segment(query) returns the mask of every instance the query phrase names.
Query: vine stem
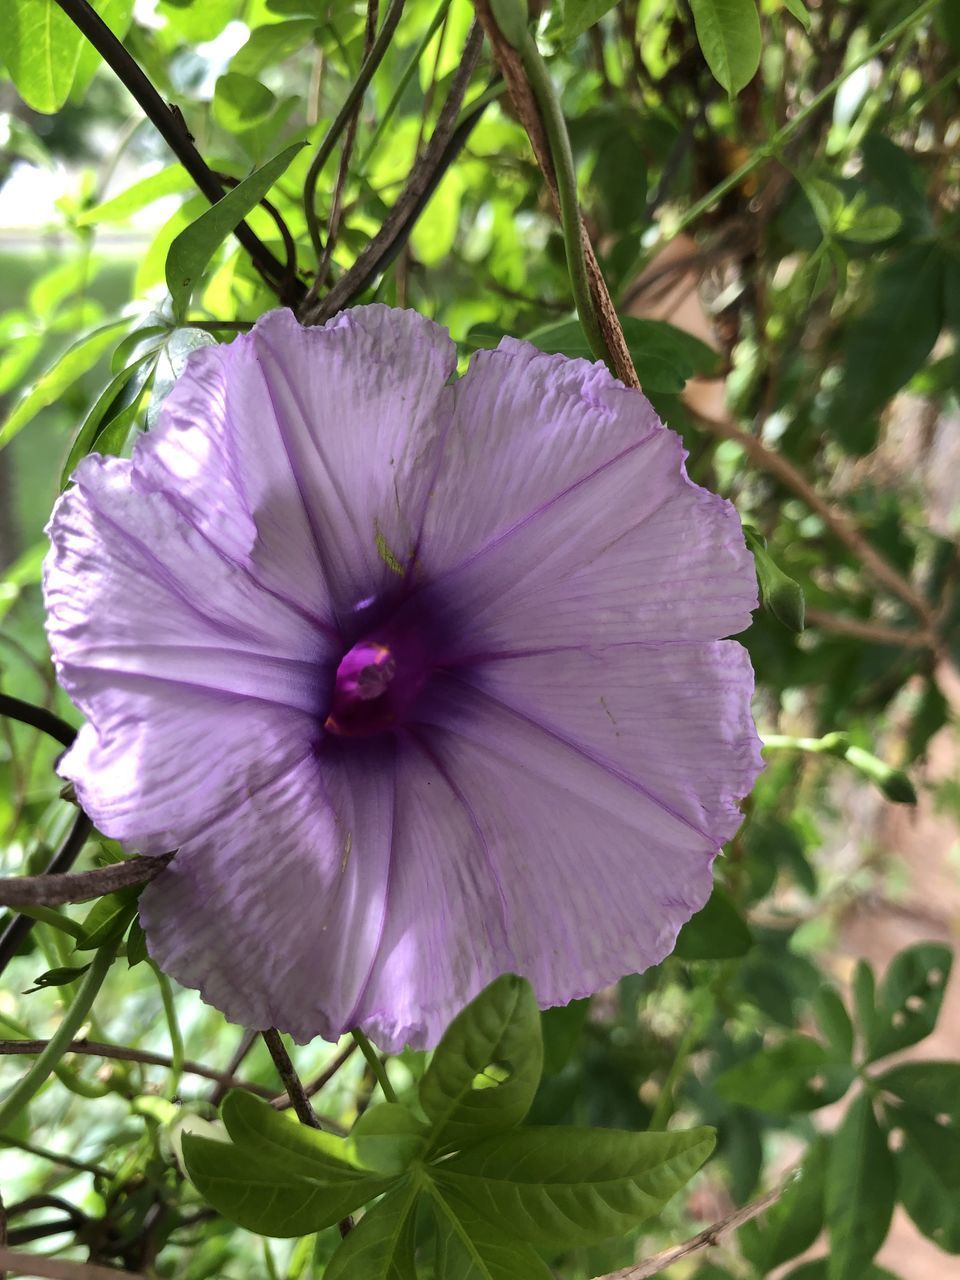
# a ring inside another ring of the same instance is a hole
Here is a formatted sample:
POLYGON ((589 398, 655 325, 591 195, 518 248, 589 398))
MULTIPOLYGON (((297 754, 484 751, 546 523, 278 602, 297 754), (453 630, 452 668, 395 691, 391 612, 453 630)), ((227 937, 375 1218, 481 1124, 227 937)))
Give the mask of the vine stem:
POLYGON ((0 1105, 0 1135, 45 1083, 62 1057, 68 1052, 73 1037, 86 1018, 113 962, 117 947, 116 943, 102 947, 97 952, 58 1028, 26 1074, 0 1105))
POLYGON ((530 31, 526 29, 518 51, 541 113, 556 177, 562 230, 572 290, 579 318, 595 356, 605 361, 615 371, 614 357, 602 333, 590 287, 577 189, 576 168, 561 105, 545 62, 530 31))
POLYGON ((362 1030, 358 1027, 353 1029, 350 1033, 370 1067, 384 1095, 389 1102, 396 1103, 398 1098, 388 1077, 385 1068, 376 1051, 362 1030))
MULTIPOLYGON (((548 132, 537 97, 521 55, 500 28, 492 10, 490 0, 474 0, 477 15, 491 44, 517 115, 528 136, 536 160, 544 177, 550 197, 562 222, 562 206, 548 132)), ((640 390, 640 384, 618 316, 584 224, 581 217, 579 230, 592 304, 592 312, 596 317, 606 350, 610 353, 613 372, 628 387, 640 390)))
MULTIPOLYGON (((213 205, 225 195, 223 185, 201 156, 179 110, 165 102, 136 61, 87 0, 55 0, 60 8, 100 54, 134 98, 204 195, 213 205)), ((240 221, 233 234, 250 255, 255 266, 271 288, 281 296, 288 286, 298 296, 303 290, 298 281, 287 282, 285 268, 246 223, 240 221)))

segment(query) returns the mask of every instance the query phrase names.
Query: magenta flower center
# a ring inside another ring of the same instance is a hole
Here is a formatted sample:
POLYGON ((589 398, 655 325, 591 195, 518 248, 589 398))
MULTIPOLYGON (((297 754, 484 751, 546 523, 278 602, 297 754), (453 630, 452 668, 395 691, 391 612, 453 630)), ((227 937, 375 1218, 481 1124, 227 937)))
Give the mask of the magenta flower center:
POLYGON ((329 733, 346 737, 364 737, 379 734, 396 728, 405 720, 428 680, 430 668, 422 648, 409 637, 390 635, 386 636, 369 636, 358 641, 345 654, 337 668, 330 711, 323 726, 329 733))

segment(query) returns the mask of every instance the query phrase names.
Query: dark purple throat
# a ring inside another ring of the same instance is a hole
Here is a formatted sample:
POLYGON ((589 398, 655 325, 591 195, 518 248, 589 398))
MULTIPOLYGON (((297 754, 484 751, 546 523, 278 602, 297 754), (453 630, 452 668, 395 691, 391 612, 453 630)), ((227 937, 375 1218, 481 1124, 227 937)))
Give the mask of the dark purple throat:
POLYGON ((343 737, 367 737, 395 730, 409 720, 418 699, 428 683, 434 664, 430 637, 419 627, 387 625, 357 640, 342 657, 337 668, 329 713, 324 724, 326 732, 343 737))

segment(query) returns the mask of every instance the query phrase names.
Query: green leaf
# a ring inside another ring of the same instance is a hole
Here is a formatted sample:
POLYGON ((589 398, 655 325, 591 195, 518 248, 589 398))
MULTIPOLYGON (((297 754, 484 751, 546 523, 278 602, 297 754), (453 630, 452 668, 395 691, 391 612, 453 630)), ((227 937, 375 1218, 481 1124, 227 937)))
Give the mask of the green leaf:
POLYGON ((129 324, 129 320, 118 320, 94 330, 69 347, 36 383, 32 389, 14 408, 0 430, 0 449, 4 446, 37 416, 40 411, 56 401, 84 374, 93 367, 119 335, 129 324))
MULTIPOLYGON (((621 325, 641 383, 647 390, 669 393, 678 393, 693 374, 709 376, 717 371, 718 355, 700 340, 665 322, 621 316, 621 325)), ((594 359, 588 340, 578 320, 568 320, 541 327, 525 336, 527 340, 546 353, 559 353, 574 358, 594 359)))
MULTIPOLYGON (((955 1123, 943 1123, 909 1107, 897 1108, 891 1118, 902 1133, 902 1143, 896 1155, 900 1199, 919 1230, 946 1252, 960 1253, 960 1127, 955 1123)), ((959 1070, 960 1064, 952 1064, 959 1070)))
POLYGON ((149 959, 146 942, 146 936, 138 917, 131 924, 126 943, 126 954, 128 967, 131 968, 149 959))
POLYGON ((749 928, 727 894, 716 885, 707 904, 682 927, 673 953, 683 960, 709 960, 733 958, 746 954, 754 942, 749 928))
POLYGON ((839 365, 844 374, 827 412, 827 421, 837 441, 850 452, 861 452, 872 444, 875 432, 865 430, 891 398, 923 366, 939 334, 943 318, 942 289, 944 258, 936 244, 917 244, 904 249, 873 274, 869 301, 862 311, 851 320, 840 342, 839 365))
POLYGON ((852 203, 846 206, 838 222, 837 233, 847 240, 857 243, 878 243, 891 239, 902 228, 903 220, 899 212, 890 206, 880 205, 867 205, 863 199, 855 199, 852 203))
POLYGON ((778 1266, 803 1252, 815 1242, 822 1228, 824 1212, 824 1184, 828 1147, 825 1139, 817 1138, 809 1149, 798 1174, 780 1198, 761 1215, 742 1226, 736 1237, 744 1255, 761 1274, 765 1275, 778 1266))
MULTIPOLYGON (((788 1274, 783 1280, 828 1280, 828 1258, 819 1258, 802 1265, 788 1274)), ((899 1280, 894 1274, 883 1268, 871 1263, 858 1276, 858 1280, 899 1280)))
POLYGON ((854 1043, 854 1028, 844 1002, 836 989, 828 984, 824 984, 817 993, 813 1002, 813 1013, 829 1044, 832 1053, 835 1059, 848 1062, 852 1059, 854 1043))
POLYGON ((83 39, 80 31, 54 0, 4 0, 3 16, 0 22, 0 55, 20 96, 29 107, 40 113, 52 114, 60 110, 68 98, 77 68, 83 39))
POLYGON ((298 142, 287 148, 243 180, 175 237, 169 249, 165 269, 167 286, 172 298, 175 318, 182 322, 195 286, 217 248, 266 194, 286 169, 304 144, 298 142))
POLYGON ((868 1062, 898 1051, 923 1039, 935 1029, 952 963, 952 953, 949 947, 935 943, 925 943, 906 948, 893 959, 888 969, 877 1000, 876 1020, 868 1040, 868 1062))
POLYGON ((616 1130, 530 1127, 492 1136, 430 1169, 431 1176, 447 1200, 465 1205, 499 1229, 504 1229, 529 1243, 553 1249, 583 1245, 626 1232, 655 1213, 691 1178, 714 1148, 715 1131, 705 1128, 665 1133, 634 1133, 616 1130))
POLYGON ((276 104, 276 96, 256 78, 236 72, 228 72, 217 80, 212 104, 212 110, 217 123, 229 132, 238 133, 262 123, 270 114, 276 104))
POLYGON ((296 1171, 301 1162, 261 1151, 254 1147, 233 1145, 188 1134, 183 1136, 182 1147, 187 1173, 199 1193, 224 1217, 242 1227, 266 1236, 289 1237, 306 1235, 337 1223, 345 1216, 390 1188, 395 1179, 376 1177, 351 1168, 319 1167, 313 1176, 302 1176, 296 1171))
POLYGON ((856 1019, 864 1046, 864 1054, 874 1033, 877 1018, 876 1003, 876 985, 874 973, 869 961, 861 958, 856 964, 852 983, 856 1019))
POLYGON ((160 0, 158 11, 186 44, 193 44, 213 40, 222 32, 231 18, 239 17, 237 0, 165 0, 160 0))
POLYGON ((589 998, 580 998, 561 1006, 555 1006, 541 1011, 541 1028, 544 1050, 544 1072, 554 1074, 562 1070, 573 1054, 581 1037, 589 1009, 589 998))
POLYGON ((761 31, 755 0, 690 0, 698 40, 705 59, 713 75, 730 96, 734 96, 750 82, 759 67, 761 48, 761 31))
POLYGON ((300 51, 313 42, 318 30, 317 21, 311 18, 297 18, 284 21, 265 24, 255 28, 247 41, 231 60, 229 71, 256 77, 267 67, 275 64, 300 51))
POLYGON ((104 223, 114 223, 126 221, 132 214, 148 206, 162 197, 190 189, 194 185, 188 173, 178 164, 173 164, 160 171, 136 182, 122 192, 99 204, 80 213, 76 219, 77 225, 82 226, 104 223))
POLYGON ((509 973, 494 981, 454 1019, 441 1040, 419 1086, 420 1104, 433 1125, 432 1148, 458 1146, 491 1132, 520 1124, 531 1105, 541 1077, 543 1055, 539 1011, 530 983, 509 973))
POLYGON ((34 980, 34 986, 26 990, 22 994, 26 995, 38 990, 44 989, 49 987, 67 985, 79 979, 90 967, 92 962, 78 967, 59 967, 51 969, 42 974, 34 980))
POLYGON ((499 31, 514 49, 520 49, 526 37, 527 31, 528 14, 526 0, 490 0, 490 8, 499 31))
POLYGON ((366 1175, 369 1171, 359 1164, 349 1140, 302 1124, 288 1115, 277 1111, 265 1101, 243 1091, 231 1091, 222 1103, 221 1116, 232 1141, 241 1147, 248 1148, 286 1168, 288 1174, 308 1178, 353 1178, 366 1175))
POLYGON ((811 26, 811 17, 802 0, 783 0, 783 5, 794 18, 801 23, 805 30, 809 30, 811 26))
POLYGON ((82 424, 72 444, 61 474, 61 488, 66 487, 79 461, 96 448, 98 439, 106 428, 132 403, 137 400, 152 372, 156 362, 158 348, 146 353, 118 373, 99 396, 82 424))
POLYGON ((366 1168, 385 1174, 400 1174, 424 1151, 430 1129, 405 1107, 396 1103, 384 1103, 369 1108, 357 1119, 349 1136, 349 1141, 359 1163, 366 1168))
POLYGON ((528 1245, 507 1238, 501 1229, 494 1229, 467 1206, 446 1199, 439 1188, 432 1188, 432 1198, 437 1226, 435 1269, 436 1280, 550 1280, 552 1273, 546 1265, 528 1245))
POLYGON ((76 950, 96 950, 108 943, 119 939, 135 916, 141 885, 105 895, 96 901, 83 920, 84 937, 76 943, 76 950))
POLYGON ((956 1124, 960 1125, 960 1062, 948 1061, 917 1061, 899 1064, 873 1080, 878 1089, 889 1091, 912 1107, 933 1117, 950 1116, 956 1124))
POLYGON ((418 1280, 414 1258, 416 1216, 414 1212, 419 1188, 412 1181, 392 1191, 364 1214, 363 1218, 343 1240, 323 1272, 324 1280, 418 1280))
POLYGON ((893 1161, 884 1135, 877 1124, 870 1095, 863 1091, 853 1100, 831 1144, 826 1177, 826 1220, 830 1236, 830 1251, 827 1280, 860 1280, 886 1236, 894 1207, 896 1182, 893 1161))
POLYGON ((811 1110, 835 1101, 846 1091, 853 1077, 852 1069, 838 1063, 828 1049, 819 1042, 805 1035, 793 1034, 772 1047, 766 1047, 723 1072, 713 1084, 719 1097, 731 1103, 777 1113, 811 1110))
POLYGON ((563 0, 563 22, 559 32, 559 39, 565 42, 573 40, 597 23, 615 4, 618 0, 563 0))

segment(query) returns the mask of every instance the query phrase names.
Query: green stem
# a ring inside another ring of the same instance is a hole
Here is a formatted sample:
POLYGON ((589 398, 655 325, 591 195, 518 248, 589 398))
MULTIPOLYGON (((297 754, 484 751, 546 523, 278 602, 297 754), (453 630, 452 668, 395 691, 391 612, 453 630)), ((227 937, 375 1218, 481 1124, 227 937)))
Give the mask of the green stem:
POLYGON ((769 734, 762 737, 763 750, 799 750, 816 754, 828 754, 844 758, 850 743, 848 735, 841 732, 833 732, 821 738, 797 737, 790 735, 769 734))
POLYGON ((64 913, 56 909, 39 905, 19 905, 17 909, 18 913, 36 921, 50 926, 71 936, 78 941, 84 938, 85 934, 83 927, 79 922, 73 920, 64 913))
POLYGON ((428 45, 443 21, 452 0, 440 0, 442 1, 419 44, 406 65, 381 119, 359 161, 357 167, 359 174, 363 175, 386 127, 393 115, 428 45))
POLYGON ((648 1127, 648 1131, 661 1131, 665 1129, 673 1110, 674 1094, 677 1084, 683 1075, 689 1056, 701 1035, 701 1016, 695 1014, 690 1023, 677 1048, 674 1058, 659 1094, 648 1127))
POLYGON ((772 158, 822 104, 834 95, 847 78, 875 57, 889 44, 937 7, 941 0, 925 0, 918 8, 871 45, 848 67, 844 69, 766 143, 758 148, 752 156, 712 189, 708 194, 691 206, 667 234, 659 238, 655 244, 649 247, 644 256, 648 257, 695 222, 721 198, 767 160, 772 158))
POLYGON ((0 1105, 0 1134, 4 1131, 45 1083, 64 1054, 68 1051, 70 1043, 86 1018, 113 962, 117 943, 100 948, 96 954, 90 968, 84 976, 73 1000, 56 1032, 29 1070, 0 1105))
POLYGON ((531 33, 526 30, 518 51, 542 116, 556 176, 561 216, 562 230, 571 285, 579 318, 594 355, 614 369, 612 354, 607 348, 595 309, 588 276, 578 197, 575 165, 560 101, 546 65, 531 33))
POLYGON ((363 1032, 359 1028, 355 1028, 350 1033, 374 1074, 384 1095, 390 1103, 398 1102, 397 1096, 387 1076, 384 1066, 375 1050, 363 1032))
POLYGON ((157 967, 153 966, 158 983, 171 1044, 171 1075, 167 1092, 171 1098, 175 1097, 178 1091, 184 1064, 184 1045, 178 1021, 173 993, 169 979, 157 967))

